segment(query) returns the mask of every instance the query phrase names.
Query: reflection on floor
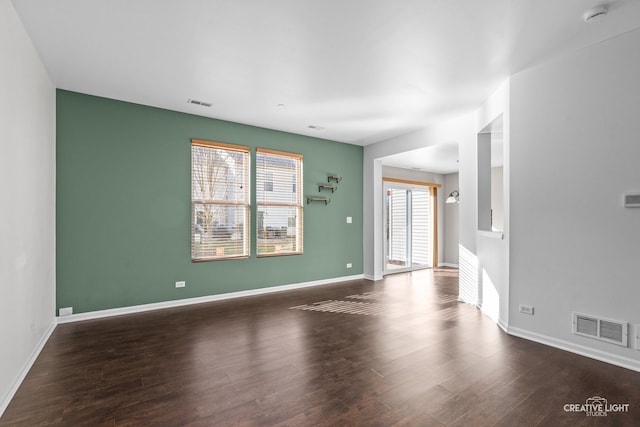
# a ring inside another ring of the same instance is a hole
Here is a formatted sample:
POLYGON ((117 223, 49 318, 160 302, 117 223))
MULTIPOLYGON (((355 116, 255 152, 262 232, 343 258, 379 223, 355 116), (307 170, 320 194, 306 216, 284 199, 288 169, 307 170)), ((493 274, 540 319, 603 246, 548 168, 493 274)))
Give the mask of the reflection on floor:
POLYGON ((457 269, 431 269, 388 276, 382 281, 357 280, 339 284, 156 311, 113 318, 59 325, 1 419, 0 425, 121 426, 155 425, 168 426, 256 426, 449 425, 472 426, 640 425, 640 374, 507 335, 475 307, 457 301, 457 269), (566 404, 582 403, 595 396, 606 398, 609 403, 629 404, 628 412, 609 413, 598 419, 564 409, 566 404), (368 304, 381 310, 367 313, 299 309, 328 301, 368 304))

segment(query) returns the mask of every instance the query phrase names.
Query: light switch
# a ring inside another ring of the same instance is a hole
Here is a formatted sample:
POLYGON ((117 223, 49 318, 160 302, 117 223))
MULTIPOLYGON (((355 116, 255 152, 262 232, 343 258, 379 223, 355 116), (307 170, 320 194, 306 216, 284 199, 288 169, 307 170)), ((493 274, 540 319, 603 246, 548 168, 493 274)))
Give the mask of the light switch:
POLYGON ((351 224, 352 222, 352 218, 353 217, 350 216, 346 217, 346 222, 347 224, 351 224))

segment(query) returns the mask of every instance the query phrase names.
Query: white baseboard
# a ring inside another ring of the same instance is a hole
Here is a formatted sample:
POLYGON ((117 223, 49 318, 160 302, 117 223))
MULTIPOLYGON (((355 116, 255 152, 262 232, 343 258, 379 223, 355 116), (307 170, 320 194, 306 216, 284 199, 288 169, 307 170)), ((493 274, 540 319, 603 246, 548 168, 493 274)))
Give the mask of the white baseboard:
POLYGON ((498 319, 497 325, 506 333, 508 333, 508 328, 509 330, 508 324, 502 319, 498 319))
POLYGON ((57 323, 61 324, 94 319, 137 313, 155 310, 209 302, 238 298, 292 290, 362 279, 364 279, 364 274, 354 275, 306 282, 294 284, 284 285, 220 294, 154 303, 110 309, 89 312, 57 317, 57 323))
MULTIPOLYGON (((640 372, 640 360, 628 358, 577 344, 518 328, 509 326, 503 319, 499 319, 496 323, 505 333, 525 339, 580 355, 614 365, 635 371, 640 372)), ((475 305, 481 310, 481 305, 475 305)))
POLYGON ((529 331, 515 327, 508 327, 507 333, 515 336, 564 350, 607 363, 635 371, 640 372, 640 360, 628 358, 577 344, 529 331))
POLYGON ((381 276, 376 276, 366 275, 366 273, 363 277, 364 279, 374 281, 378 281, 383 279, 385 277, 381 276))
POLYGON ((481 305, 478 305, 477 301, 467 301, 461 298, 459 294, 458 297, 457 301, 463 303, 472 305, 481 310, 481 305))
POLYGON ((459 269, 459 264, 449 263, 439 263, 438 267, 447 267, 459 269))
POLYGON ((28 373, 56 327, 56 321, 54 319, 33 350, 13 385, 0 404, 0 417, 1 417, 28 373))

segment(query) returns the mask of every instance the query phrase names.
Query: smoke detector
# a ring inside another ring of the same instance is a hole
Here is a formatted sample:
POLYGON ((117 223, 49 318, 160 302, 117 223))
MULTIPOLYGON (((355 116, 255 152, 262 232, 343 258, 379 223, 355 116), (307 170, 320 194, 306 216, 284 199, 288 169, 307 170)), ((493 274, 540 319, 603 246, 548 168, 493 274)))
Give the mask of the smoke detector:
POLYGON ((586 11, 583 16, 584 22, 589 23, 594 22, 600 20, 606 16, 608 12, 609 6, 607 5, 602 5, 595 7, 586 11))

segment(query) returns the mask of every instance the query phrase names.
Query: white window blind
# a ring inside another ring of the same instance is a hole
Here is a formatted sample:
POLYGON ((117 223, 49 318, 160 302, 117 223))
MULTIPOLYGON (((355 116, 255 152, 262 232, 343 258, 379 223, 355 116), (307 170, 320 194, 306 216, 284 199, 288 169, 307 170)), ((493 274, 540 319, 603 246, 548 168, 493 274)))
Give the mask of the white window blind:
POLYGON ((250 210, 249 173, 249 148, 245 147, 193 139, 192 144, 192 226, 191 237, 192 261, 200 261, 249 257, 249 214, 250 210))
POLYGON ((257 232, 257 256, 269 256, 299 254, 303 252, 303 222, 302 181, 303 155, 263 149, 258 148, 256 154, 256 174, 257 232))
POLYGON ((431 249, 432 243, 432 238, 431 234, 432 228, 432 203, 429 189, 420 189, 414 188, 411 192, 411 231, 412 235, 411 239, 412 261, 413 265, 431 266, 433 258, 431 249))
POLYGON ((407 189, 392 189, 388 190, 389 202, 389 262, 396 265, 407 266, 407 241, 408 237, 407 233, 408 229, 407 218, 407 189))
POLYGON ((386 229, 385 252, 385 271, 390 272, 400 269, 406 270, 437 266, 437 189, 441 184, 385 177, 383 178, 386 195, 385 225, 386 229))

